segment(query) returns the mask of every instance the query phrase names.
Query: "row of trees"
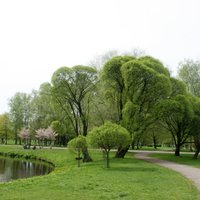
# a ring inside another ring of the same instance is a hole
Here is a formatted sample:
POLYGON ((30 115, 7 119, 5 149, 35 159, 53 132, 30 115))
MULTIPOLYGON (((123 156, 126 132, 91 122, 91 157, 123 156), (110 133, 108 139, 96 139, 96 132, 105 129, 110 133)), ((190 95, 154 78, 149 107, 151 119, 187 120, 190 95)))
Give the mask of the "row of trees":
MULTIPOLYGON (((9 114, 2 115, 0 119, 0 125, 2 142, 7 140, 8 137, 13 137, 18 144, 18 133, 23 128, 28 128, 33 136, 35 130, 42 128, 46 128, 50 125, 57 135, 55 143, 59 145, 66 145, 69 140, 80 135, 87 136, 88 132, 95 127, 103 124, 108 121, 119 124, 128 130, 132 139, 131 142, 132 147, 138 147, 144 143, 149 143, 149 137, 156 148, 157 141, 170 144, 172 140, 176 148, 175 155, 179 155, 181 146, 189 141, 195 144, 197 157, 200 147, 199 137, 200 106, 199 95, 200 71, 200 64, 191 60, 187 60, 180 64, 180 66, 177 78, 171 77, 169 72, 160 61, 149 56, 144 56, 120 55, 110 54, 102 61, 103 67, 97 66, 98 70, 94 68, 95 62, 92 63, 92 67, 86 66, 62 67, 55 71, 52 77, 51 83, 43 83, 38 91, 34 91, 30 94, 21 93, 17 93, 11 99, 9 104, 10 108, 9 114)), ((129 148, 128 144, 125 148, 119 147, 117 152, 116 157, 123 157, 129 148)), ((91 161, 86 147, 83 152, 84 161, 91 161)))
POLYGON ((37 143, 40 147, 40 148, 48 143, 49 143, 51 148, 52 148, 52 144, 53 145, 57 135, 59 135, 53 131, 51 127, 46 128, 48 129, 42 129, 42 128, 35 131, 35 133, 34 138, 32 136, 32 139, 31 140, 31 137, 29 129, 25 129, 23 128, 18 135, 22 142, 24 146, 24 148, 30 148, 31 144, 33 138, 34 139, 34 146, 35 147, 37 143))

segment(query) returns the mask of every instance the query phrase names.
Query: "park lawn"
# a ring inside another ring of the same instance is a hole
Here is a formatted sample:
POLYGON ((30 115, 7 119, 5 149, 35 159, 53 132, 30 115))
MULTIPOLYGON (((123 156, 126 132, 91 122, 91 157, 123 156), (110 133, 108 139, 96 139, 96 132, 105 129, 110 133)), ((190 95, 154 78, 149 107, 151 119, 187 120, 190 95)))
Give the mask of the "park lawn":
POLYGON ((0 152, 12 152, 20 154, 31 155, 43 158, 52 162, 55 164, 55 170, 48 175, 26 179, 17 180, 12 182, 0 184, 0 199, 5 200, 26 200, 30 199, 41 200, 72 200, 78 199, 81 200, 96 200, 100 199, 105 200, 115 199, 134 200, 195 200, 200 199, 200 194, 191 182, 177 173, 167 169, 139 160, 134 159, 131 153, 127 154, 126 159, 116 159, 112 158, 110 164, 111 168, 107 169, 103 168, 102 156, 100 152, 96 151, 90 151, 95 162, 82 164, 80 168, 76 167, 75 155, 72 154, 65 149, 61 150, 49 149, 24 150, 20 147, 2 146, 0 148, 0 152))
POLYGON ((182 164, 189 165, 195 167, 200 168, 200 158, 196 159, 196 160, 192 158, 194 153, 192 154, 181 154, 181 156, 175 156, 174 154, 162 153, 164 154, 160 153, 154 153, 156 154, 151 154, 151 157, 159 158, 160 159, 174 162, 182 164))

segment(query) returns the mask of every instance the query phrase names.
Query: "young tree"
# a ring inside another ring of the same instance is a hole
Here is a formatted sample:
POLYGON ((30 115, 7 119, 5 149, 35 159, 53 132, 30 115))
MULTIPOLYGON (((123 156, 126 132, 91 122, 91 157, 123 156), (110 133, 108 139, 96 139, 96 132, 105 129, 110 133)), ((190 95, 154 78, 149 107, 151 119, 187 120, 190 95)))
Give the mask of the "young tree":
POLYGON ((82 159, 81 156, 81 152, 84 152, 84 149, 87 148, 87 144, 86 137, 85 137, 81 135, 79 135, 79 136, 71 140, 70 141, 68 144, 68 148, 73 151, 77 152, 77 156, 76 158, 78 165, 79 168, 80 166, 80 160, 82 159))
POLYGON ((87 137, 88 137, 89 143, 94 147, 98 147, 102 149, 103 150, 103 154, 105 157, 105 159, 106 167, 109 168, 109 153, 111 149, 116 148, 120 148, 125 147, 130 144, 130 135, 128 131, 124 128, 119 125, 111 123, 112 122, 108 122, 103 125, 99 127, 95 128, 91 131, 90 132, 87 137))

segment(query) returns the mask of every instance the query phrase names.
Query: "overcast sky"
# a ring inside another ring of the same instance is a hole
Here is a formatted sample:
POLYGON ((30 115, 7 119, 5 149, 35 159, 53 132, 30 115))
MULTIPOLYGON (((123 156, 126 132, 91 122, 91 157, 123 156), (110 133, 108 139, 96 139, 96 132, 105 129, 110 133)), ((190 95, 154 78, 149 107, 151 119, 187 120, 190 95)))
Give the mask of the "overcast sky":
POLYGON ((96 56, 110 50, 116 49, 122 51, 128 51, 132 49, 137 48, 144 50, 148 54, 161 60, 175 75, 179 62, 186 58, 199 59, 200 53, 200 0, 16 0, 0 0, 0 114, 8 110, 8 99, 12 97, 16 92, 26 92, 30 93, 32 89, 38 89, 41 83, 49 81, 54 71, 61 66, 73 66, 79 64, 85 65, 96 56))

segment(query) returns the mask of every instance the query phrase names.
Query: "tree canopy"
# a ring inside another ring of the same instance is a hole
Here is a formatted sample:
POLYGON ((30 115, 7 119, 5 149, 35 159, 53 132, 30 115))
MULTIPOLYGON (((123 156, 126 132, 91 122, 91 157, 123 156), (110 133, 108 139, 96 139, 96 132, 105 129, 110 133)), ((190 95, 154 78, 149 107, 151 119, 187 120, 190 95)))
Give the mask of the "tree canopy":
POLYGON ((120 148, 125 147, 130 144, 130 135, 128 131, 124 128, 119 125, 111 123, 112 122, 108 122, 103 125, 99 127, 94 128, 93 130, 89 132, 88 139, 90 144, 94 147, 98 147, 102 149, 106 156, 106 167, 109 167, 109 153, 112 148, 120 148))

